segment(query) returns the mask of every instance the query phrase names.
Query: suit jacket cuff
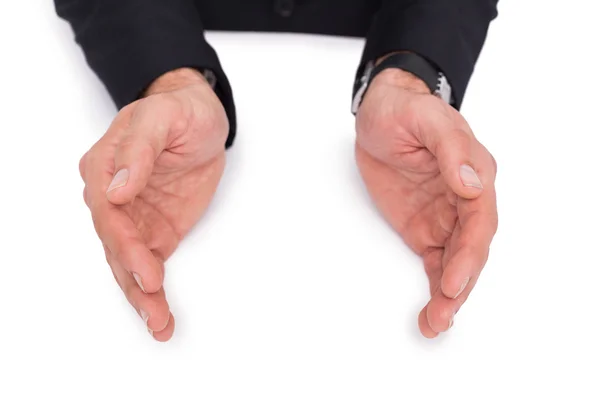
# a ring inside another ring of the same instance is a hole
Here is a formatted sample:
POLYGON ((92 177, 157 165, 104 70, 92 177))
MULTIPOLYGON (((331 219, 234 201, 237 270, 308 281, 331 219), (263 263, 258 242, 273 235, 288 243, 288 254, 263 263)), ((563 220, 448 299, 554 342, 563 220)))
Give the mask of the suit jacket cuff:
POLYGON ((230 147, 233 143, 236 132, 236 111, 231 87, 215 52, 211 47, 202 37, 202 31, 197 36, 165 37, 159 40, 150 41, 140 40, 131 43, 131 46, 120 47, 112 54, 97 63, 94 68, 119 109, 139 98, 149 85, 156 79, 167 72, 184 67, 194 68, 202 71, 209 68, 216 76, 216 86, 214 90, 224 106, 230 125, 230 130, 225 147, 230 147))
POLYGON ((367 63, 394 51, 410 51, 418 54, 427 59, 445 74, 453 89, 454 105, 459 110, 476 62, 484 42, 490 22, 496 15, 495 0, 477 1, 480 6, 456 5, 461 2, 465 3, 469 0, 431 1, 413 2, 410 6, 403 2, 389 2, 384 4, 376 16, 370 29, 360 65, 356 77, 362 76, 367 63))

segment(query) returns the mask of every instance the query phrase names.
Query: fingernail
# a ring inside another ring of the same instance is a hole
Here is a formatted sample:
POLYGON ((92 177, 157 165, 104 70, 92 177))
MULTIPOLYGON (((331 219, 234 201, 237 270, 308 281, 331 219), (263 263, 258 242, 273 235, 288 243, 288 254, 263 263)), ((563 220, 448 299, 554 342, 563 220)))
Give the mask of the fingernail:
POLYGON ((449 331, 450 327, 451 329, 454 323, 454 315, 452 315, 449 321, 448 329, 449 331))
POLYGON ((154 335, 153 329, 152 331, 149 327, 148 330, 148 331, 151 336, 154 337, 154 336, 153 333, 154 335))
POLYGON ((136 273, 134 271, 132 274, 135 280, 143 292, 146 293, 146 292, 143 285, 141 277, 136 273))
POLYGON ((461 286, 457 293, 454 297, 455 300, 462 292, 463 292, 470 280, 470 277, 467 277, 463 282, 461 285, 461 286))
POLYGON ((108 192, 126 185, 129 177, 129 171, 126 169, 121 169, 115 174, 111 183, 107 191, 108 192))
POLYGON ((462 165, 460 168, 460 176, 464 186, 469 187, 477 188, 479 189, 483 189, 482 184, 476 172, 471 166, 467 165, 462 165))
POLYGON ((140 315, 146 325, 146 327, 149 319, 149 314, 143 310, 140 310, 140 315))

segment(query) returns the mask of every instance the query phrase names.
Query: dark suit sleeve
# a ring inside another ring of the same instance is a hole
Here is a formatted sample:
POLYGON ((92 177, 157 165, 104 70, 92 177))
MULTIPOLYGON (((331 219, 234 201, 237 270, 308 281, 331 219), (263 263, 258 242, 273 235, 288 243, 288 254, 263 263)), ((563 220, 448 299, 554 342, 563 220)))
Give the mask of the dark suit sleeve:
POLYGON ((72 28, 77 42, 83 50, 88 63, 104 84, 119 109, 137 99, 156 78, 169 71, 184 67, 213 70, 217 78, 216 92, 223 104, 230 122, 230 131, 227 143, 227 148, 232 144, 236 129, 236 116, 231 87, 215 52, 205 39, 202 24, 193 0, 55 0, 56 11, 60 17, 68 21, 72 28))
POLYGON ((372 23, 357 76, 361 76, 367 63, 393 51, 411 51, 426 58, 444 72, 453 89, 456 108, 460 108, 469 80, 484 43, 490 22, 497 16, 497 0, 384 0, 372 23))

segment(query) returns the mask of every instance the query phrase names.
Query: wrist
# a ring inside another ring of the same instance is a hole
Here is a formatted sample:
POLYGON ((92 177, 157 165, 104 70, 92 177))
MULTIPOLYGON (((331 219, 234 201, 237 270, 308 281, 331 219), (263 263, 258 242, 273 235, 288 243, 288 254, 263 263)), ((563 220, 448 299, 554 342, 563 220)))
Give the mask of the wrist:
POLYGON ((423 94, 431 94, 431 91, 425 82, 413 74, 400 69, 388 69, 383 71, 374 78, 372 84, 373 86, 378 85, 392 86, 423 94))
MULTIPOLYGON (((380 84, 389 85, 424 94, 431 94, 431 91, 426 83, 421 79, 415 75, 399 68, 388 68, 377 75, 373 80, 373 84, 380 84)), ((396 52, 390 53, 376 60, 376 66, 392 55, 403 53, 411 53, 406 51, 402 51, 400 52, 396 52)))
POLYGON ((165 73, 152 82, 143 95, 145 97, 155 94, 168 92, 177 90, 194 85, 206 85, 209 89, 210 86, 207 80, 201 72, 195 69, 189 68, 181 68, 165 73))

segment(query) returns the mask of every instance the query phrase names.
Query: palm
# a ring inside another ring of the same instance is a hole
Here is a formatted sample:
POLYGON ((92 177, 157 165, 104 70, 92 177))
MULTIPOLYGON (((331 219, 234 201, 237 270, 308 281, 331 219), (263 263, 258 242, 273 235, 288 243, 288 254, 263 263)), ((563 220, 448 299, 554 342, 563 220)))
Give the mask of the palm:
POLYGON ((173 253, 179 242, 200 218, 208 206, 212 198, 223 170, 224 157, 223 155, 205 164, 186 169, 173 171, 165 174, 154 174, 150 179, 147 185, 131 204, 123 207, 135 225, 145 243, 160 261, 164 261, 173 253))
POLYGON ((108 131, 80 161, 80 172, 86 184, 84 197, 89 208, 114 276, 129 301, 143 319, 155 339, 163 341, 170 339, 174 329, 174 319, 167 302, 163 287, 164 263, 175 250, 179 243, 205 212, 215 192, 224 170, 225 158, 225 141, 228 131, 228 120, 220 102, 210 87, 204 83, 149 97, 133 103, 121 110, 108 131))
POLYGON ((357 135, 356 155, 358 166, 369 193, 383 216, 400 235, 409 247, 422 257, 430 285, 431 299, 419 314, 419 326, 426 337, 434 337, 452 324, 454 316, 469 295, 487 259, 489 245, 496 230, 497 220, 494 189, 495 167, 493 158, 475 138, 468 125, 458 112, 432 96, 418 93, 387 83, 384 79, 370 88, 357 117, 357 135), (471 164, 482 172, 484 191, 471 164))
POLYGON ((459 225, 455 223, 457 212, 451 193, 431 155, 426 149, 414 149, 398 154, 396 165, 392 166, 374 158, 361 147, 357 146, 357 162, 369 193, 384 217, 401 236, 409 247, 424 258, 426 271, 430 280, 430 287, 432 294, 439 287, 443 265, 443 254, 450 254, 450 238, 459 233, 459 225))

